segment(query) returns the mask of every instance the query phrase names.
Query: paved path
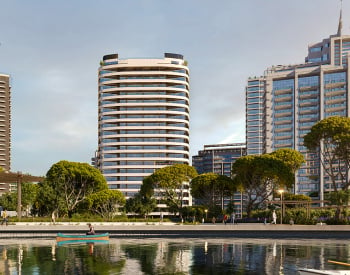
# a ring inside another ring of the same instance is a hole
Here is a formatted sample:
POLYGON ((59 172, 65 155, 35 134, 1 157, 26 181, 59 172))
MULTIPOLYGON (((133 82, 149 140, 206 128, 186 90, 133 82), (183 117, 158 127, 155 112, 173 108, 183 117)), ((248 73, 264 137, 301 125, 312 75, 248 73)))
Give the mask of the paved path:
MULTIPOLYGON (((344 239, 350 239, 350 225, 273 225, 269 224, 265 225, 260 223, 242 224, 235 225, 229 224, 213 224, 185 225, 170 223, 134 223, 130 222, 126 223, 102 223, 98 222, 93 224, 96 232, 109 232, 112 238, 201 238, 205 237, 220 238, 225 238, 229 237, 238 238, 258 238, 301 239, 305 238, 344 239)), ((18 223, 6 226, 0 226, 0 238, 42 238, 56 236, 57 232, 75 234, 84 234, 88 231, 87 223, 59 223, 54 225, 50 223, 34 223, 18 222, 18 223)))

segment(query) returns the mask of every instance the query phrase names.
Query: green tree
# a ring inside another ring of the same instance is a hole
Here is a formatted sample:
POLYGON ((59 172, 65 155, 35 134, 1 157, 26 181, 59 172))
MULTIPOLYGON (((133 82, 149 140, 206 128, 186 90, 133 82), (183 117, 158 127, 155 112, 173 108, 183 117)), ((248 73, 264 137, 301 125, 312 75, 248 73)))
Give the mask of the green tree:
POLYGON ((269 154, 260 155, 246 156, 237 159, 232 166, 232 175, 234 182, 238 187, 240 184, 245 193, 247 198, 247 215, 250 217, 252 210, 260 208, 271 195, 280 187, 289 188, 294 184, 294 175, 289 166, 287 165, 281 160, 269 154))
POLYGON ((108 188, 107 184, 105 179, 99 170, 86 163, 64 161, 60 161, 52 166, 46 174, 46 179, 49 186, 57 197, 57 201, 63 201, 69 217, 71 217, 77 205, 84 200, 91 194, 108 188))
POLYGON ((129 198, 126 202, 125 207, 126 212, 130 213, 134 213, 142 216, 146 218, 148 214, 155 210, 157 206, 156 199, 149 197, 145 197, 138 193, 133 198, 129 198))
POLYGON ((111 219, 116 212, 119 208, 124 206, 125 202, 125 198, 121 191, 117 190, 104 189, 98 192, 93 193, 86 197, 85 201, 87 202, 88 209, 93 212, 107 219, 111 219))
POLYGON ((16 193, 12 193, 8 192, 9 193, 5 193, 1 196, 0 197, 0 204, 3 208, 8 210, 15 211, 17 207, 17 195, 16 193))
POLYGON ((22 183, 22 196, 21 200, 23 208, 31 207, 34 203, 36 199, 38 191, 38 184, 32 183, 22 183))
POLYGON ((32 207, 32 215, 45 216, 50 215, 54 211, 58 211, 58 215, 62 215, 68 212, 67 211, 64 201, 64 199, 61 194, 55 191, 52 185, 49 184, 47 180, 38 183, 38 187, 37 194, 35 201, 32 207))
POLYGON ((299 152, 293 149, 286 148, 282 148, 275 151, 270 154, 272 156, 284 162, 291 170, 294 173, 300 168, 303 163, 305 163, 305 159, 303 155, 299 152))
POLYGON ((323 169, 328 177, 329 177, 334 194, 332 195, 334 202, 338 207, 336 214, 336 218, 339 218, 340 213, 342 206, 350 199, 343 196, 350 193, 339 192, 348 190, 350 186, 349 178, 350 160, 350 118, 346 117, 333 116, 322 120, 313 125, 309 133, 304 136, 304 144, 310 152, 321 156, 320 159, 323 169))
POLYGON ((224 175, 220 175, 213 173, 205 173, 198 176, 192 179, 191 184, 191 193, 194 198, 198 199, 201 203, 209 208, 214 208, 214 205, 220 205, 222 210, 224 209, 224 199, 228 197, 232 196, 237 189, 232 179, 224 175))
POLYGON ((189 192, 188 188, 191 180, 192 179, 197 176, 197 172, 194 167, 184 164, 174 164, 176 165, 168 166, 164 167, 157 170, 151 175, 150 175, 148 180, 152 187, 157 189, 158 194, 163 197, 170 211, 177 214, 182 207, 183 198, 184 192, 189 192))
MULTIPOLYGON (((38 189, 38 185, 34 183, 22 183, 22 207, 25 209, 32 206, 35 202, 37 195, 38 189)), ((11 210, 15 211, 17 208, 17 204, 18 196, 17 192, 9 192, 0 196, 0 205, 7 209, 7 210, 11 210)))

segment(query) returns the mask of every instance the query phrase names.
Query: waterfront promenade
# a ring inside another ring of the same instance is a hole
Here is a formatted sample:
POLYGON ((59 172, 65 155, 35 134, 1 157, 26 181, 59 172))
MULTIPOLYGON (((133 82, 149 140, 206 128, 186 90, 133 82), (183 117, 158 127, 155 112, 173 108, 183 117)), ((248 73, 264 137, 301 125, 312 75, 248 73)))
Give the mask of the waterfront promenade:
MULTIPOLYGON (((111 238, 257 238, 300 239, 350 239, 350 225, 284 225, 277 224, 277 225, 257 223, 250 223, 233 225, 231 224, 209 224, 187 225, 178 224, 167 222, 162 223, 156 222, 152 223, 114 222, 112 223, 102 222, 93 223, 96 233, 109 232, 111 238)), ((18 222, 14 224, 4 225, 0 225, 0 239, 9 238, 50 238, 55 237, 57 233, 76 234, 85 234, 88 230, 87 222, 83 222, 59 223, 55 224, 49 223, 43 223, 18 222)))

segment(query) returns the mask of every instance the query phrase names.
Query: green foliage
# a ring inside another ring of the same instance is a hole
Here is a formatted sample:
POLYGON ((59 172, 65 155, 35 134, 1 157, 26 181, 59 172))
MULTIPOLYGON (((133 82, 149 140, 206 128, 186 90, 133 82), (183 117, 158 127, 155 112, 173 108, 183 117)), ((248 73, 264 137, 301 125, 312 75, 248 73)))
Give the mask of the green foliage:
MULTIPOLYGON (((38 185, 33 183, 22 183, 22 201, 21 199, 23 209, 27 209, 27 206, 31 206, 35 203, 37 194, 38 192, 38 185)), ((8 192, 10 193, 3 194, 0 198, 0 205, 7 209, 7 210, 16 211, 17 209, 17 205, 18 197, 17 192, 8 192)))
POLYGON ((285 148, 281 149, 279 149, 271 153, 270 155, 284 162, 291 170, 294 173, 298 170, 305 161, 304 156, 299 152, 293 149, 285 148))
POLYGON ((54 204, 67 211, 70 218, 74 212, 77 205, 83 201, 88 196, 95 192, 97 192, 108 188, 105 179, 99 170, 86 163, 64 161, 60 161, 52 166, 47 173, 46 178, 47 186, 46 188, 53 193, 54 202, 47 202, 50 204, 54 203, 54 204), (63 202, 64 207, 61 206, 63 202))
POLYGON ((17 207, 17 194, 15 193, 6 193, 1 196, 0 197, 0 204, 3 208, 11 211, 15 211, 17 207))
POLYGON ((188 206, 184 207, 180 210, 185 222, 193 222, 197 221, 199 222, 203 219, 201 218, 205 218, 205 208, 202 206, 188 206))
POLYGON ((221 205, 221 209, 223 210, 223 202, 226 197, 232 196, 237 189, 232 179, 226 176, 213 173, 205 173, 207 174, 202 174, 192 179, 191 184, 191 195, 195 198, 199 200, 201 204, 209 208, 213 207, 215 205, 221 205))
POLYGON ((270 154, 246 156, 237 159, 232 166, 232 175, 236 186, 241 186, 246 195, 247 201, 246 210, 249 218, 252 210, 261 208, 267 199, 278 189, 282 187, 285 189, 291 187, 294 182, 294 175, 289 166, 281 160, 270 154))
POLYGON ((329 201, 331 205, 335 205, 342 206, 347 205, 349 204, 350 196, 350 190, 340 190, 336 192, 329 192, 325 193, 325 199, 329 201))
POLYGON ((49 184, 45 179, 43 182, 38 183, 38 187, 37 194, 35 201, 32 207, 32 215, 36 215, 43 216, 50 215, 53 211, 57 210, 60 217, 62 215, 68 212, 64 202, 64 198, 58 193, 54 190, 53 186, 49 184))
POLYGON ((197 173, 194 167, 184 164, 177 164, 168 166, 161 168, 157 170, 151 175, 147 179, 147 184, 158 190, 160 196, 164 198, 168 206, 170 211, 173 211, 173 213, 179 212, 182 207, 183 192, 188 190, 188 184, 193 178, 197 176, 197 173))
POLYGON ((144 217, 145 217, 154 210, 156 209, 157 205, 156 201, 154 198, 143 196, 139 193, 132 198, 130 198, 126 201, 125 208, 126 212, 131 213, 135 213, 144 217))
POLYGON ((288 193, 284 193, 283 196, 284 196, 284 200, 295 201, 309 201, 313 200, 308 196, 303 194, 296 194, 288 193))
MULTIPOLYGON (((299 208, 286 208, 283 218, 283 223, 288 225, 292 219, 294 224, 314 224, 322 222, 329 224, 346 224, 348 220, 343 220, 339 221, 335 220, 335 209, 310 209, 310 217, 307 216, 307 210, 304 206, 299 208)), ((259 210, 257 211, 252 211, 252 217, 257 218, 259 217, 261 221, 266 217, 270 223, 272 218, 272 210, 259 210)), ((280 221, 280 210, 276 211, 277 215, 277 221, 280 221)))
POLYGON ((123 194, 118 190, 105 189, 98 192, 88 195, 85 200, 87 204, 89 210, 98 214, 102 217, 107 219, 111 219, 115 215, 117 210, 125 204, 125 198, 123 194))
POLYGON ((342 192, 348 190, 350 186, 348 178, 350 167, 350 118, 346 117, 332 116, 334 117, 329 117, 320 121, 313 126, 308 134, 304 136, 304 145, 312 152, 320 153, 322 166, 325 172, 330 178, 334 195, 332 198, 338 206, 337 215, 336 215, 339 220, 340 209, 344 202, 349 200, 347 199, 342 192))

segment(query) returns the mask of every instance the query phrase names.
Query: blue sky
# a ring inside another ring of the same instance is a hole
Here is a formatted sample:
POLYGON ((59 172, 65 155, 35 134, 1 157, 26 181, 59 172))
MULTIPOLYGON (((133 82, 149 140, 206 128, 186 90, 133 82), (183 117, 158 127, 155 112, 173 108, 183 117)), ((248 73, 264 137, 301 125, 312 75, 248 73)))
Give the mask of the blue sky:
MULTIPOLYGON (((131 1, 113 0, 94 1, 88 0, 61 1, 17 0, 3 0, 1 4, 0 30, 0 73, 10 74, 12 87, 12 170, 37 175, 45 175, 50 166, 60 160, 89 162, 97 147, 97 73, 99 62, 105 54, 118 53, 120 58, 148 57, 163 57, 164 52, 182 53, 189 64, 191 80, 191 155, 196 154, 206 144, 234 142, 245 142, 245 87, 248 76, 262 75, 265 69, 272 65, 302 63, 307 53, 307 45, 321 40, 336 32, 338 23, 340 2, 333 0, 267 0, 222 0, 218 1, 198 0, 135 0, 131 1)), ((349 1, 343 2, 343 33, 350 34, 349 1)))

